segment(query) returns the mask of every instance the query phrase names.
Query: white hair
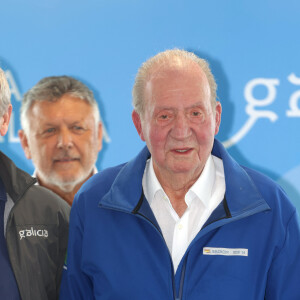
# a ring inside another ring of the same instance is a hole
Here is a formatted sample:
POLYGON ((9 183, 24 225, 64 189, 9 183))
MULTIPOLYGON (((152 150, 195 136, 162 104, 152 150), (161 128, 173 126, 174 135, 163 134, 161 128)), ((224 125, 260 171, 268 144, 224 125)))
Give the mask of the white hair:
POLYGON ((208 63, 205 59, 200 58, 193 53, 184 50, 176 49, 167 50, 156 55, 152 57, 142 64, 138 71, 133 88, 132 93, 133 98, 132 103, 135 110, 139 115, 143 115, 145 110, 144 90, 147 82, 150 80, 155 68, 155 72, 166 67, 179 68, 183 68, 187 69, 191 67, 191 62, 197 63, 205 74, 207 78, 209 84, 211 95, 211 100, 212 108, 214 109, 216 105, 216 101, 217 95, 216 96, 217 85, 208 63))
POLYGON ((4 71, 0 68, 0 116, 2 117, 6 112, 10 103, 11 91, 10 93, 9 85, 6 78, 4 71))

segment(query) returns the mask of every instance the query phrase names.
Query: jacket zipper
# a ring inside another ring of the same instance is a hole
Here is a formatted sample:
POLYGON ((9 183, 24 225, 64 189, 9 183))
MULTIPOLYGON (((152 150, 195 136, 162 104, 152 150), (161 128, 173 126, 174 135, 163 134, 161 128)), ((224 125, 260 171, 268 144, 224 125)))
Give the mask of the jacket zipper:
MULTIPOLYGON (((173 296, 174 300, 177 300, 182 299, 176 296, 176 289, 175 282, 174 269, 173 262, 171 256, 171 255, 168 248, 167 248, 169 255, 170 260, 172 269, 171 272, 172 276, 172 280, 173 296)), ((151 220, 147 218, 143 215, 139 213, 136 214, 136 215, 141 218, 148 222, 158 233, 161 237, 165 246, 167 247, 166 243, 161 232, 151 220)))
MULTIPOLYGON (((140 218, 146 221, 151 226, 152 226, 162 239, 165 246, 166 247, 167 247, 165 241, 161 232, 152 221, 143 215, 137 212, 135 214, 129 211, 127 211, 120 209, 112 207, 108 207, 101 204, 99 204, 99 207, 101 207, 105 209, 108 209, 124 213, 126 213, 133 216, 135 215, 140 218)), ((170 253, 169 254, 169 249, 167 248, 168 251, 171 264, 172 284, 173 294, 173 298, 174 300, 178 300, 181 299, 177 297, 176 294, 175 278, 174 273, 174 268, 170 253)))
MULTIPOLYGON (((187 260, 188 258, 188 254, 191 248, 196 242, 200 237, 215 229, 225 225, 244 218, 255 214, 261 212, 268 210, 270 208, 266 205, 262 204, 254 208, 249 211, 245 212, 230 218, 222 218, 213 222, 205 227, 206 228, 201 229, 197 237, 191 243, 185 253, 184 257, 184 261, 180 277, 180 284, 179 288, 178 295, 176 293, 176 289, 174 272, 174 268, 172 260, 170 253, 169 254, 172 270, 172 276, 173 298, 175 300, 183 300, 183 290, 186 271, 187 260)), ((134 213, 117 208, 104 206, 101 203, 99 206, 106 209, 109 209, 125 213, 132 215, 135 215, 149 223, 155 230, 159 234, 163 241, 165 246, 167 247, 165 241, 161 232, 151 220, 147 218, 143 215, 139 213, 134 213)), ((169 253, 169 248, 168 251, 169 253)))

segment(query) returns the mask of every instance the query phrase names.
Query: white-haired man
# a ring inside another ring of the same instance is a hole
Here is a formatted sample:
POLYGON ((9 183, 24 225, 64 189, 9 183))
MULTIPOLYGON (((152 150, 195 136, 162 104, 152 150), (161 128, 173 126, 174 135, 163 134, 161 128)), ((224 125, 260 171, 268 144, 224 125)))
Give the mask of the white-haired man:
POLYGON ((61 293, 61 299, 87 299, 174 300, 223 299, 263 300, 300 299, 300 230, 296 211, 280 187, 268 178, 235 162, 215 136, 219 130, 221 118, 221 104, 216 99, 216 84, 206 61, 189 52, 174 49, 162 52, 145 62, 138 72, 133 91, 133 121, 140 137, 147 145, 134 159, 127 163, 104 171, 94 176, 75 198, 71 211, 67 266, 64 270, 61 293))
POLYGON ((68 76, 55 76, 43 78, 24 95, 21 108, 21 123, 23 129, 19 131, 19 135, 21 143, 27 158, 32 160, 36 169, 34 175, 37 179, 39 184, 46 187, 56 193, 71 205, 75 194, 84 182, 96 172, 95 164, 97 159, 98 153, 102 147, 102 124, 99 120, 100 116, 98 106, 90 89, 80 81, 68 76))
MULTIPOLYGON (((0 299, 28 299, 58 299, 61 275, 67 246, 69 213, 70 209, 69 205, 54 193, 40 186, 35 185, 36 179, 16 167, 9 158, 0 151, 0 278, 0 299)), ((10 90, 4 73, 0 68, 0 133, 3 137, 8 129, 12 108, 10 101, 10 90)))

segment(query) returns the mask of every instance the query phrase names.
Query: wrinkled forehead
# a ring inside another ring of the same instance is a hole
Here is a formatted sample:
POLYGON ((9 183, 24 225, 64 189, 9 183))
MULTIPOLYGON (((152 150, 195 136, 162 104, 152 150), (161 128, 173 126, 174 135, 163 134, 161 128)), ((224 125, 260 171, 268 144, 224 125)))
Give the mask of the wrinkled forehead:
POLYGON ((210 89, 207 77, 203 71, 200 66, 195 63, 189 63, 188 65, 182 66, 183 65, 175 66, 158 66, 154 69, 146 82, 145 86, 144 95, 146 103, 150 101, 157 100, 156 97, 168 97, 184 95, 190 95, 191 97, 195 97, 200 96, 205 98, 210 99, 210 89))
POLYGON ((54 101, 34 101, 28 111, 28 117, 30 122, 32 119, 38 117, 44 119, 54 119, 58 120, 59 119, 90 119, 94 120, 94 114, 93 107, 86 101, 80 98, 75 97, 68 95, 66 95, 54 101))

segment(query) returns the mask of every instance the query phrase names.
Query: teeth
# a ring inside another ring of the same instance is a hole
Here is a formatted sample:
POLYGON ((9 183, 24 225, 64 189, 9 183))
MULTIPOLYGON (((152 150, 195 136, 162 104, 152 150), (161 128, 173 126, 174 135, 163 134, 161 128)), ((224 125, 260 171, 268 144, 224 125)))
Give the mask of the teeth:
POLYGON ((177 152, 181 152, 182 153, 187 151, 189 150, 176 150, 177 152))

